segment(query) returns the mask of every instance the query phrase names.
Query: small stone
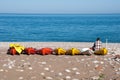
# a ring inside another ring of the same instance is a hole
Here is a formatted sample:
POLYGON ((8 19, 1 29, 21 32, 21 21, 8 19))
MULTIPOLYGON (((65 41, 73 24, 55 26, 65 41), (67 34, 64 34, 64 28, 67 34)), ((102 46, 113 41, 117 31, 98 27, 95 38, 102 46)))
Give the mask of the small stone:
POLYGON ((19 77, 19 79, 23 79, 23 77, 19 77))
POLYGON ((43 76, 46 74, 44 73, 39 73, 43 76))
POLYGON ((95 76, 90 78, 93 80, 98 80, 99 78, 99 76, 95 76))
POLYGON ((49 71, 49 68, 44 68, 44 70, 49 71))
POLYGON ((78 69, 76 68, 72 68, 73 71, 74 69, 74 71, 78 69))
POLYGON ((104 62, 102 61, 99 63, 104 64, 104 62))
POLYGON ((32 67, 29 67, 29 70, 32 70, 32 67))
POLYGON ((50 80, 54 79, 51 77, 46 77, 46 79, 50 80))
POLYGON ((81 73, 79 72, 75 72, 76 75, 79 75, 81 73))
POLYGON ((41 62, 41 64, 46 64, 46 62, 41 62))
POLYGON ((23 72, 25 70, 20 70, 20 72, 23 72))
POLYGON ((100 65, 95 65, 95 68, 99 66, 100 65))
POLYGON ((0 70, 2 72, 5 70, 1 69, 0 70))
POLYGON ((116 74, 120 75, 120 72, 116 72, 116 74))
POLYGON ((84 59, 81 59, 81 61, 84 61, 84 59))
POLYGON ((71 77, 69 76, 64 77, 67 79, 71 79, 71 77))
POLYGON ((53 70, 49 71, 53 73, 55 71, 53 70))
POLYGON ((115 71, 117 72, 119 70, 116 69, 115 71))
POLYGON ((95 64, 100 62, 96 60, 92 62, 95 63, 95 64))
POLYGON ((12 66, 7 67, 10 69, 12 69, 12 66))
POLYGON ((7 64, 4 64, 3 67, 7 66, 7 64))
POLYGON ((62 73, 58 73, 59 77, 60 76, 64 75, 62 73))
POLYGON ((95 67, 95 69, 99 71, 103 69, 103 67, 98 65, 98 66, 95 67))
POLYGON ((23 72, 24 70, 15 69, 17 70, 15 71, 23 72))
POLYGON ((120 67, 118 70, 120 71, 120 67))
POLYGON ((64 70, 69 73, 70 72, 72 72, 68 69, 64 70))
POLYGON ((89 64, 85 64, 89 67, 91 65, 89 64))

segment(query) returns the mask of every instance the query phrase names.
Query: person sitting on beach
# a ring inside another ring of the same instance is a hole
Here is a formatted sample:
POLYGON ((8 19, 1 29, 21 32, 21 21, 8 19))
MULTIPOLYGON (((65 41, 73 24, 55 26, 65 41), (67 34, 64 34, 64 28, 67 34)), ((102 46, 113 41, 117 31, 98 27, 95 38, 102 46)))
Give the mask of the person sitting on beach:
POLYGON ((95 42, 94 43, 93 48, 92 46, 93 50, 93 51, 100 50, 100 49, 102 46, 102 41, 101 43, 100 38, 97 38, 95 42))

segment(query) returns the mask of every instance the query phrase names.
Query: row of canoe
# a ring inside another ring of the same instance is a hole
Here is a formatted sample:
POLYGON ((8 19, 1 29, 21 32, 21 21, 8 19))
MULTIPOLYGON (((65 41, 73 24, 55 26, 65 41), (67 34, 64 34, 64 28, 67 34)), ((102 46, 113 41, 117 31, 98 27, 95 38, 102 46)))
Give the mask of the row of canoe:
POLYGON ((26 48, 23 46, 19 44, 10 44, 9 48, 7 53, 13 55, 20 54, 18 55, 23 54, 29 54, 27 55, 35 54, 46 55, 50 54, 61 55, 84 55, 82 54, 90 55, 94 53, 94 54, 105 55, 106 55, 108 51, 107 50, 106 48, 102 48, 98 51, 94 51, 90 50, 90 49, 83 52, 82 52, 78 49, 77 48, 73 48, 66 50, 63 48, 57 48, 53 50, 52 48, 46 48, 48 47, 45 48, 37 49, 30 47, 26 48))

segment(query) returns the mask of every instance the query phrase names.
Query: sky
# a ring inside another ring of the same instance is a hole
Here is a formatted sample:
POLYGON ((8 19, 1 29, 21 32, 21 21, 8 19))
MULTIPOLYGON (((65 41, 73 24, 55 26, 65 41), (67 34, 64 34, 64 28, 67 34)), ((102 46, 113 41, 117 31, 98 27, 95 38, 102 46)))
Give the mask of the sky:
POLYGON ((0 0, 0 13, 56 13, 60 14, 61 13, 66 14, 64 13, 78 14, 82 14, 86 13, 84 14, 93 13, 120 13, 120 0, 0 0))

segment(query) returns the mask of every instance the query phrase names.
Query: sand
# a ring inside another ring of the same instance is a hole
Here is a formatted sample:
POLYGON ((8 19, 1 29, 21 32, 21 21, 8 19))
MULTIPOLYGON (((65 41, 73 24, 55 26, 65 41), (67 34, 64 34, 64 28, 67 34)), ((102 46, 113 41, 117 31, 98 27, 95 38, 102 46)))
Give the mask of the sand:
MULTIPOLYGON (((16 43, 14 42, 0 42, 0 80, 120 80, 120 43, 108 43, 107 46, 106 45, 104 42, 102 47, 107 47, 108 50, 108 55, 101 56, 92 54, 91 56, 83 55, 77 55, 73 56, 67 55, 57 55, 59 56, 53 55, 44 55, 46 56, 38 55, 23 55, 25 54, 18 55, 14 55, 14 56, 6 54, 10 43, 16 43)), ((60 47, 64 48, 65 49, 69 49, 73 47, 77 48, 81 50, 83 48, 88 48, 92 46, 93 44, 94 43, 80 42, 17 42, 26 47, 33 47, 39 49, 45 47, 49 47, 54 49, 60 47)))

